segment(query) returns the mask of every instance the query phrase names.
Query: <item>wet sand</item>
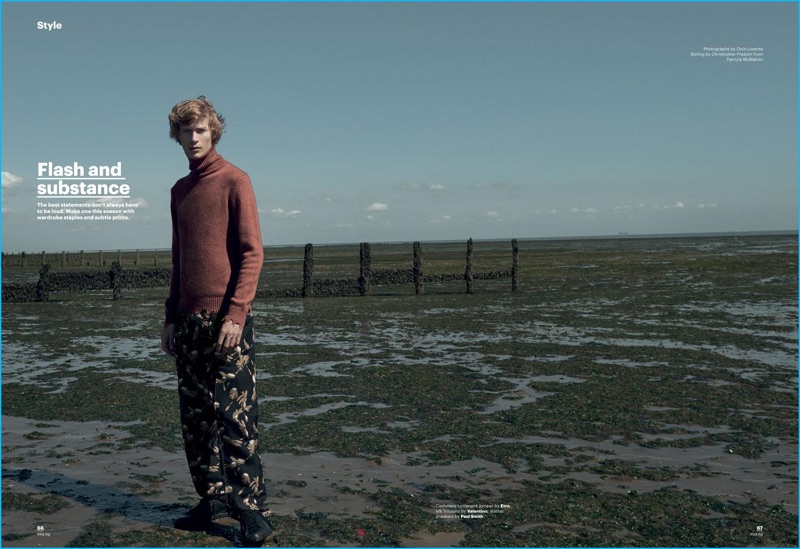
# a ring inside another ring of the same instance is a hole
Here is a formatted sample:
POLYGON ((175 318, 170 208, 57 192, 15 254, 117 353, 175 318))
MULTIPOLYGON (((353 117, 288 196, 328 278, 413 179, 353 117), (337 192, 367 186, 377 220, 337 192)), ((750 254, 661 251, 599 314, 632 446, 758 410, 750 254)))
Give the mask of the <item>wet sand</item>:
MULTIPOLYGON (((172 520, 195 501, 183 454, 151 448, 116 449, 116 442, 131 438, 123 425, 112 425, 102 422, 40 422, 4 415, 3 428, 4 458, 21 460, 3 469, 3 494, 28 495, 35 499, 47 494, 56 495, 69 506, 48 514, 18 509, 3 513, 4 535, 18 535, 18 539, 3 544, 10 547, 65 547, 99 519, 117 534, 155 527, 171 529, 172 520), (40 433, 35 441, 25 437, 29 433, 40 433)), ((421 486, 434 482, 460 489, 478 485, 502 500, 503 491, 525 481, 536 481, 542 474, 509 473, 496 463, 475 458, 447 465, 407 466, 409 455, 396 454, 383 457, 380 464, 359 458, 339 458, 327 451, 306 455, 262 454, 267 466, 273 513, 280 515, 322 513, 331 518, 367 518, 376 505, 361 492, 399 489, 425 496, 421 486), (351 488, 350 494, 339 488, 351 488)), ((797 445, 782 445, 754 460, 725 452, 721 446, 702 449, 650 449, 609 444, 591 444, 597 458, 613 450, 616 459, 633 461, 651 467, 683 468, 703 464, 707 476, 660 481, 641 479, 621 479, 602 474, 584 473, 569 475, 609 493, 651 492, 664 489, 689 490, 718 499, 745 504, 755 500, 797 514, 797 445)), ((401 540, 402 547, 455 546, 464 541, 464 532, 421 534, 401 540)), ((223 519, 218 533, 206 541, 222 544, 240 543, 235 521, 223 519)), ((437 514, 436 505, 476 503, 472 501, 438 501, 428 512, 437 514)), ((564 458, 546 460, 545 467, 563 466, 564 458)), ((568 447, 584 446, 586 441, 556 441, 568 447)), ((512 508, 515 502, 509 499, 506 504, 512 508)))
MULTIPOLYGON (((262 449, 276 534, 271 546, 797 546, 797 238, 619 243, 580 243, 528 251, 523 291, 512 295, 502 283, 485 283, 474 296, 459 295, 457 284, 429 288, 426 296, 404 295, 409 289, 375 288, 373 298, 275 299, 256 303, 262 449)), ((114 304, 104 295, 55 295, 51 303, 9 304, 3 308, 3 545, 11 547, 116 546, 239 546, 238 524, 225 519, 206 534, 173 530, 171 521, 196 503, 180 443, 172 364, 157 351, 160 302, 156 291, 139 291, 114 304)))

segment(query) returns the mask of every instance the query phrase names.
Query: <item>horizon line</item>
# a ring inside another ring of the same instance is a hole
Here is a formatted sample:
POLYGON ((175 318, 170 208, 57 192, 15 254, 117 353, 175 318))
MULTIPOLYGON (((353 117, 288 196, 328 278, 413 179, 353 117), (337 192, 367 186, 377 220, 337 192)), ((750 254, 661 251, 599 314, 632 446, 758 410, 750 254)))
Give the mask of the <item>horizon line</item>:
MULTIPOLYGON (((671 233, 624 233, 576 236, 525 237, 481 238, 468 237, 463 239, 413 240, 377 241, 368 243, 376 245, 396 245, 416 242, 434 244, 466 242, 471 238, 475 242, 500 242, 508 240, 529 241, 586 240, 595 240, 612 239, 616 240, 658 238, 693 238, 716 237, 757 236, 781 236, 798 235, 798 229, 782 229, 778 230, 747 230, 671 233)), ((144 251, 171 252, 171 247, 142 247, 125 249, 119 248, 80 250, 42 250, 35 252, 20 251, 16 252, 7 252, 3 249, 1 254, 19 254, 24 253, 34 256, 43 254, 72 253, 110 253, 144 251)), ((361 242, 337 242, 315 243, 311 242, 315 246, 358 246, 361 242)), ((263 245, 263 249, 302 247, 309 243, 263 245)))

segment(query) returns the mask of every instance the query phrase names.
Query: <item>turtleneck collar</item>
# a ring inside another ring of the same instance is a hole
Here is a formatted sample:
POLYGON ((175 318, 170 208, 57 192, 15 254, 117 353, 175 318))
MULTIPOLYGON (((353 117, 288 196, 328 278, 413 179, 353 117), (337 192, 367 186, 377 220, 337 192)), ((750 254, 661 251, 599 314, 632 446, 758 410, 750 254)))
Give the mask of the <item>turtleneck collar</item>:
POLYGON ((212 146, 209 152, 203 157, 199 159, 193 159, 189 161, 189 166, 191 174, 197 177, 209 173, 220 166, 219 164, 222 158, 216 151, 215 146, 212 146))

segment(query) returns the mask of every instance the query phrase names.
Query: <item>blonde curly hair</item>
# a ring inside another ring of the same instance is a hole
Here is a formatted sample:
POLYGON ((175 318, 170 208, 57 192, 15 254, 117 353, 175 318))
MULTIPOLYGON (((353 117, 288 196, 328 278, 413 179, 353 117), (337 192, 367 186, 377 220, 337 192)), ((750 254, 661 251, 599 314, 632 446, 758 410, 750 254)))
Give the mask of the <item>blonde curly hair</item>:
POLYGON ((170 131, 169 136, 180 144, 180 128, 181 124, 187 124, 199 119, 207 119, 210 131, 212 132, 212 144, 216 145, 219 141, 226 128, 225 118, 215 110, 212 103, 205 96, 201 95, 196 99, 185 100, 175 105, 169 115, 170 131))

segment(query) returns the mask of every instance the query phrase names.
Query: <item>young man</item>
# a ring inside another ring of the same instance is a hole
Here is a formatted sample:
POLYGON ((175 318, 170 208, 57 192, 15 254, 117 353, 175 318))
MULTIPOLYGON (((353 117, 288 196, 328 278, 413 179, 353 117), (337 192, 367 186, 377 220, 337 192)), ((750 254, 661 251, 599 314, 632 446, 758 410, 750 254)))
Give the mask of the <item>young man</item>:
POLYGON ((257 403, 251 306, 263 261, 263 252, 256 201, 248 175, 222 158, 215 149, 226 123, 204 96, 176 104, 169 115, 170 136, 180 144, 189 161, 190 173, 176 182, 171 191, 172 241, 172 275, 161 341, 163 351, 176 358, 182 429, 186 453, 194 487, 202 499, 189 513, 175 521, 176 527, 191 530, 208 528, 214 519, 230 516, 240 521, 245 545, 261 545, 271 533, 262 467, 258 450, 257 403))

